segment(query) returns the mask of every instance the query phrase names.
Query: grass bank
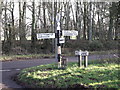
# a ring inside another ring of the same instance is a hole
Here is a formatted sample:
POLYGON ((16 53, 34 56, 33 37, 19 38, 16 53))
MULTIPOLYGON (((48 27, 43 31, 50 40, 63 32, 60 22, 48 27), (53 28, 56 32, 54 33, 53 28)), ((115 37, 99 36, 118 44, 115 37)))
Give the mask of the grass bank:
POLYGON ((55 56, 52 54, 31 54, 27 55, 12 55, 8 56, 6 55, 0 56, 0 61, 6 61, 19 60, 27 60, 34 59, 47 58, 53 58, 55 56))
POLYGON ((69 63, 66 69, 64 70, 60 69, 60 71, 57 67, 57 64, 52 64, 42 65, 35 67, 27 68, 21 71, 19 75, 18 74, 18 79, 19 83, 23 84, 28 87, 35 88, 120 88, 120 80, 118 79, 119 77, 120 69, 119 71, 120 65, 116 63, 118 63, 118 60, 111 59, 111 60, 108 61, 108 60, 101 61, 99 60, 89 62, 89 66, 86 68, 82 67, 78 67, 76 62, 72 63, 69 63))
MULTIPOLYGON (((47 58, 54 58, 55 56, 56 55, 51 53, 49 54, 36 54, 22 55, 11 55, 7 56, 9 55, 4 55, 0 56, 0 61, 5 61, 18 60, 25 60, 34 59, 47 58)), ((118 53, 118 50, 111 50, 107 51, 90 51, 90 55, 95 55, 95 54, 99 55, 103 55, 116 54, 118 53)), ((75 56, 74 52, 69 53, 71 52, 64 54, 62 55, 67 56, 75 56)))

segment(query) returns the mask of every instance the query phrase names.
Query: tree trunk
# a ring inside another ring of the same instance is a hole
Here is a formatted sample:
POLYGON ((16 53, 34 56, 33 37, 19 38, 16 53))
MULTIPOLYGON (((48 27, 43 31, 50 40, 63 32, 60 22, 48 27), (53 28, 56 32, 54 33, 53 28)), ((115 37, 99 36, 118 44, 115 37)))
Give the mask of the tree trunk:
POLYGON ((89 5, 90 3, 89 12, 89 17, 88 21, 89 19, 88 26, 89 26, 88 30, 89 28, 88 33, 88 39, 91 43, 92 39, 92 15, 91 17, 92 13, 91 15, 92 11, 92 5, 90 1, 89 5))
POLYGON ((84 2, 84 13, 83 20, 84 24, 83 35, 83 39, 86 40, 86 2, 84 2))
POLYGON ((117 3, 117 9, 116 7, 117 11, 115 23, 115 40, 118 40, 119 39, 119 35, 120 25, 120 19, 119 21, 120 15, 120 2, 117 3))
POLYGON ((71 9, 73 20, 72 24, 73 22, 73 26, 70 28, 74 29, 77 29, 75 19, 74 12, 74 8, 72 6, 71 4, 71 9))
POLYGON ((78 31, 78 34, 77 39, 80 40, 80 31, 81 27, 80 22, 81 24, 80 20, 80 16, 79 9, 78 2, 76 2, 76 22, 75 26, 78 31))
POLYGON ((24 46, 26 42, 26 38, 25 29, 25 22, 26 16, 25 18, 26 14, 26 2, 24 2, 23 9, 22 11, 21 1, 20 3, 19 1, 19 31, 20 37, 19 35, 20 39, 20 46, 23 47, 24 47, 24 46))
POLYGON ((12 8, 11 14, 12 18, 12 23, 11 36, 11 44, 12 46, 10 47, 15 47, 15 32, 14 19, 14 2, 11 3, 13 7, 12 8))
MULTIPOLYGON (((67 30, 71 29, 69 27, 70 18, 69 13, 70 15, 70 6, 68 1, 65 8, 65 10, 66 14, 65 12, 66 17, 65 22, 65 29, 67 30)), ((70 38, 71 37, 66 37, 66 43, 70 38)))
POLYGON ((57 2, 54 2, 54 32, 56 33, 57 26, 56 21, 57 9, 57 2))
POLYGON ((7 2, 4 4, 6 5, 5 10, 5 24, 4 37, 4 41, 7 41, 8 39, 8 29, 7 16, 7 2))
MULTIPOLYGON (((98 28, 99 26, 98 30, 99 36, 99 40, 102 40, 103 39, 102 34, 102 27, 101 16, 100 18, 101 14, 100 16, 101 13, 99 10, 97 14, 98 14, 98 28)), ((100 10, 100 6, 98 2, 98 9, 100 10)))
MULTIPOLYGON (((75 27, 78 31, 79 27, 78 23, 79 24, 78 20, 78 16, 80 15, 78 15, 79 13, 78 9, 79 11, 78 2, 76 2, 76 22, 75 27)), ((77 39, 80 40, 80 36, 78 32, 78 34, 77 39)))
MULTIPOLYGON (((54 28, 54 23, 55 25, 54 18, 54 12, 55 14, 54 9, 54 2, 52 2, 52 8, 51 6, 52 10, 51 13, 52 11, 51 18, 52 20, 51 25, 52 29, 51 27, 53 33, 55 33, 54 28)), ((52 53, 55 53, 55 41, 56 40, 52 39, 52 53)))
POLYGON ((24 44, 26 41, 26 33, 25 29, 26 25, 25 26, 26 22, 26 2, 24 2, 23 8, 22 12, 23 10, 22 17, 22 40, 24 44))
MULTIPOLYGON (((46 22, 46 8, 45 3, 47 2, 43 2, 43 22, 44 20, 43 28, 44 32, 48 32, 46 22)), ((44 39, 45 43, 44 46, 46 47, 45 50, 44 54, 45 53, 47 53, 47 51, 49 48, 48 44, 49 45, 47 38, 45 41, 44 39)))
MULTIPOLYGON (((57 2, 54 2, 54 14, 53 12, 54 16, 54 32, 57 33, 57 24, 56 20, 57 10, 57 2)), ((54 42, 55 48, 55 54, 57 53, 57 42, 55 38, 54 40, 55 44, 54 42)), ((55 58, 57 59, 57 55, 55 55, 55 58)))
POLYGON ((46 19, 45 14, 46 16, 45 10, 46 12, 45 7, 45 2, 43 2, 43 19, 44 23, 43 27, 44 25, 44 30, 46 30, 46 19))
MULTIPOLYGON (((21 20, 22 22, 21 18, 22 14, 21 16, 21 2, 19 2, 19 32, 20 42, 22 41, 22 30, 21 32, 22 29, 21 20)), ((20 43, 20 44, 21 44, 22 43, 20 43)))
POLYGON ((9 37, 8 38, 7 43, 7 47, 9 47, 8 51, 5 53, 9 55, 11 53, 12 43, 13 43, 12 40, 12 28, 11 30, 12 25, 10 24, 8 24, 9 37))
POLYGON ((66 22, 66 29, 69 29, 69 23, 70 19, 69 15, 70 11, 69 6, 69 2, 67 2, 67 6, 66 13, 66 19, 67 17, 66 22))
POLYGON ((94 22, 95 14, 95 4, 92 5, 94 5, 93 8, 93 12, 92 10, 93 15, 92 20, 92 38, 94 41, 95 37, 95 20, 94 22))
POLYGON ((35 24, 35 2, 32 2, 32 7, 33 5, 32 12, 32 24, 31 37, 31 45, 32 53, 35 53, 36 49, 36 42, 37 38, 36 37, 35 24))
POLYGON ((2 14, 2 4, 3 4, 2 0, 0 2, 0 57, 2 54, 2 42, 1 38, 2 26, 2 16, 1 18, 2 14))
POLYGON ((109 13, 110 13, 109 17, 110 21, 109 19, 109 25, 108 36, 108 40, 112 40, 113 39, 112 35, 113 36, 112 32, 113 28, 113 14, 112 10, 113 6, 113 2, 111 7, 109 7, 109 13))

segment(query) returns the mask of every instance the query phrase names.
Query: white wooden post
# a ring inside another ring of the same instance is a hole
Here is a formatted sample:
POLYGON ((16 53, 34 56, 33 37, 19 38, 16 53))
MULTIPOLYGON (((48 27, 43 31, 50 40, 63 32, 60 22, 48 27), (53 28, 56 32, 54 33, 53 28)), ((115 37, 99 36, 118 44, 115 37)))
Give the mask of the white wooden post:
POLYGON ((81 67, 82 65, 82 58, 81 53, 82 53, 80 49, 78 56, 78 66, 81 67))
POLYGON ((56 42, 57 46, 57 54, 56 52, 58 64, 58 68, 61 68, 61 61, 62 57, 61 54, 61 50, 60 37, 61 37, 60 34, 60 29, 61 31, 60 24, 60 14, 58 12, 56 20, 57 22, 57 29, 56 38, 57 44, 56 42))
POLYGON ((84 57, 84 67, 87 67, 88 65, 88 53, 89 55, 88 51, 85 51, 86 55, 84 57))
POLYGON ((78 57, 78 66, 81 67, 82 65, 82 58, 83 56, 84 63, 84 67, 87 67, 88 65, 88 58, 89 52, 88 51, 84 51, 78 50, 80 51, 75 51, 75 55, 79 56, 78 57))
MULTIPOLYGON (((57 30, 56 28, 55 33, 38 33, 37 35, 37 39, 51 39, 55 38, 55 48, 56 60, 58 63, 58 68, 61 68, 62 67, 61 63, 62 64, 61 48, 61 44, 64 43, 65 43, 65 39, 64 36, 77 36, 78 35, 78 31, 72 30, 64 30, 62 31, 60 27, 60 13, 58 13, 56 17, 57 25, 57 30)), ((80 56, 80 62, 82 60, 80 56)))

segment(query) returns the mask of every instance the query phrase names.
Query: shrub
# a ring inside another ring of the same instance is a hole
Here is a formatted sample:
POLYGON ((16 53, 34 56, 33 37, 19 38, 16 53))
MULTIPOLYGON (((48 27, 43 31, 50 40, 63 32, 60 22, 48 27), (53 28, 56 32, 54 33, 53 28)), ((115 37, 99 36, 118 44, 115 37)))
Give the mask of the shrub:
POLYGON ((72 50, 79 50, 77 49, 82 50, 88 50, 88 41, 86 40, 81 40, 71 41, 71 40, 65 43, 65 45, 66 49, 68 46, 68 48, 72 48, 72 50))
POLYGON ((103 41, 103 44, 106 50, 117 49, 118 49, 118 42, 113 40, 109 41, 103 41))
POLYGON ((14 54, 19 55, 24 55, 28 54, 27 50, 21 47, 16 47, 11 49, 12 54, 13 54, 16 55, 14 54))
POLYGON ((102 50, 104 49, 103 43, 99 42, 101 41, 96 40, 89 43, 89 49, 90 51, 94 51, 97 50, 95 51, 102 50))

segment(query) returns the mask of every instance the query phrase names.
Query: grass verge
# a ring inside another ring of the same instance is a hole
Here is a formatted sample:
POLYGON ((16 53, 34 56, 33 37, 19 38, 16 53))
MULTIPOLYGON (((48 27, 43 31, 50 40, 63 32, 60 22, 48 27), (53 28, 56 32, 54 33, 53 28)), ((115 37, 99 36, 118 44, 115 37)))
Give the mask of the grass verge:
POLYGON ((34 59, 47 58, 53 58, 55 56, 52 54, 32 54, 28 55, 12 55, 8 56, 6 55, 0 56, 0 61, 6 61, 17 60, 21 60, 34 59))
MULTIPOLYGON (((55 54, 32 54, 28 55, 9 55, 11 56, 4 55, 0 56, 0 61, 5 61, 18 60, 25 60, 34 59, 47 58, 51 58, 55 57, 55 54)), ((90 52, 90 55, 95 55, 95 54, 99 55, 103 55, 116 54, 118 53, 118 50, 110 50, 108 51, 94 51, 90 52)), ((75 56, 74 52, 70 52, 72 53, 62 54, 65 56, 75 56)))
MULTIPOLYGON (((89 66, 86 68, 82 67, 78 67, 76 62, 68 63, 68 65, 66 69, 65 70, 59 69, 57 69, 57 64, 52 64, 42 65, 35 67, 27 68, 21 71, 18 76, 17 78, 20 83, 23 84, 28 87, 35 88, 120 88, 120 80, 118 79, 119 77, 120 69, 119 71, 120 65, 114 62, 115 63, 108 62, 104 63, 106 62, 96 61, 98 60, 89 62, 89 66)), ((112 61, 114 60, 109 60, 112 61)))

